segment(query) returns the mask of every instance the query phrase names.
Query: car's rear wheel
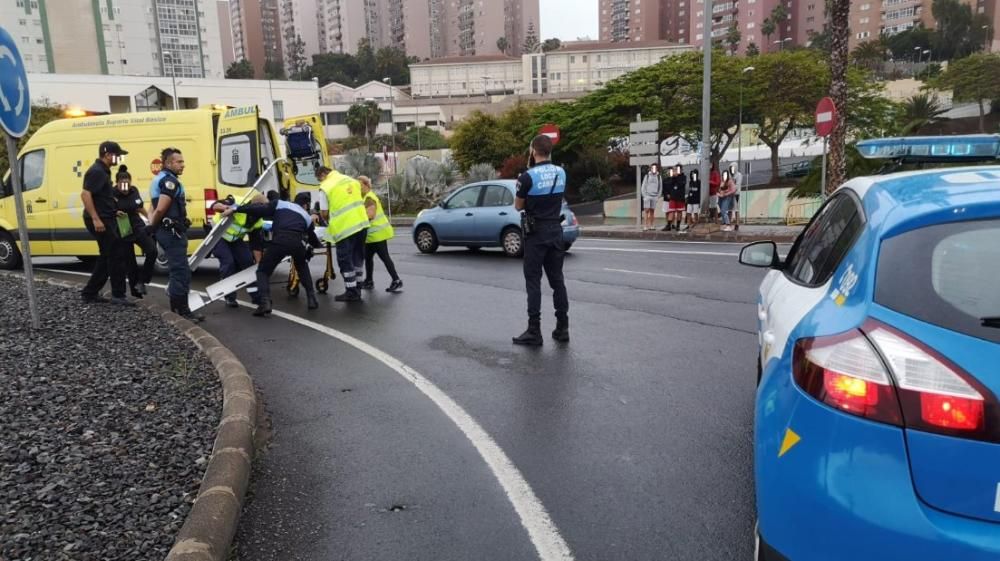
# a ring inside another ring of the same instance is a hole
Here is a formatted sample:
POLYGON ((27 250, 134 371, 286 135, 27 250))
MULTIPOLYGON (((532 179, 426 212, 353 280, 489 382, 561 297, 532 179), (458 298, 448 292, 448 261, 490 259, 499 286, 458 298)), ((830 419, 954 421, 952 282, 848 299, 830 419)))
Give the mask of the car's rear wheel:
POLYGON ((439 246, 438 240, 432 228, 428 226, 420 226, 415 233, 415 239, 418 249, 423 253, 427 254, 435 252, 439 246))
POLYGON ((509 257, 517 258, 522 257, 524 248, 523 245, 523 237, 519 228, 513 227, 507 227, 501 234, 501 245, 505 254, 509 257))
POLYGON ((17 269, 21 264, 22 256, 13 238, 8 232, 0 232, 0 269, 9 270, 17 269))

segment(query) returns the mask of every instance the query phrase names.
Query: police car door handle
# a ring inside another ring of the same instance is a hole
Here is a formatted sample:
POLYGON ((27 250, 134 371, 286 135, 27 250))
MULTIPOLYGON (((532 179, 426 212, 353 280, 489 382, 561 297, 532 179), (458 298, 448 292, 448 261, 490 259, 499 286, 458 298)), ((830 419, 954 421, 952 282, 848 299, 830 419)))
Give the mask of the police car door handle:
POLYGON ((509 214, 506 212, 500 212, 499 215, 502 216, 506 216, 509 214))
POLYGON ((464 215, 468 217, 474 216, 474 214, 470 212, 469 212, 464 215))

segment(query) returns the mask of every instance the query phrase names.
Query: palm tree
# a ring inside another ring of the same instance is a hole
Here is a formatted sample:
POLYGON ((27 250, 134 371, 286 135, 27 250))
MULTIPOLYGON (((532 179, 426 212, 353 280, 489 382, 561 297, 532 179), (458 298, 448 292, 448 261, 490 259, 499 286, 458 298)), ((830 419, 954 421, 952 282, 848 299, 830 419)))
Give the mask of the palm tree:
POLYGON ((881 39, 876 39, 863 42, 856 47, 851 53, 851 57, 856 64, 873 71, 879 70, 882 64, 886 59, 886 47, 881 39))
POLYGON ((506 54, 509 47, 509 43, 507 37, 501 37, 497 40, 496 44, 498 49, 502 54, 506 54))
POLYGON ((846 180, 847 166, 845 151, 846 146, 847 126, 846 122, 848 93, 847 74, 849 59, 849 32, 850 0, 828 0, 828 6, 830 21, 829 25, 831 52, 830 59, 831 81, 830 95, 836 107, 839 117, 830 138, 829 171, 829 179, 826 190, 830 194, 846 180))
POLYGON ((942 120, 942 115, 947 112, 936 94, 919 93, 909 98, 903 104, 902 122, 905 123, 900 132, 900 136, 908 136, 916 133, 925 126, 942 120))

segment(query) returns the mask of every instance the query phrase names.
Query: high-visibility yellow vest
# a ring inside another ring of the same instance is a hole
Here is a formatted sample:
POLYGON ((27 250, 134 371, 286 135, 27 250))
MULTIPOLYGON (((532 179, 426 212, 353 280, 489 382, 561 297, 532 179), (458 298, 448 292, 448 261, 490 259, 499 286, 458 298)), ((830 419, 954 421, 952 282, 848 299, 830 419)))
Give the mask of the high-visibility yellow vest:
POLYGON ((360 182, 333 170, 320 186, 327 199, 329 212, 329 218, 327 230, 328 236, 335 244, 364 229, 370 227, 362 196, 360 182))
MULTIPOLYGON (((259 219, 255 220, 252 224, 247 225, 248 217, 246 213, 234 213, 232 222, 223 235, 223 239, 228 242, 232 242, 242 240, 249 232, 259 229, 263 227, 263 220, 259 219)), ((217 213, 213 217, 213 221, 216 225, 223 220, 222 215, 217 213)))
POLYGON ((370 244, 388 240, 394 238, 394 230, 387 216, 385 215, 379 198, 372 190, 365 197, 365 201, 374 200, 376 207, 375 217, 370 220, 370 225, 367 232, 366 243, 370 244))

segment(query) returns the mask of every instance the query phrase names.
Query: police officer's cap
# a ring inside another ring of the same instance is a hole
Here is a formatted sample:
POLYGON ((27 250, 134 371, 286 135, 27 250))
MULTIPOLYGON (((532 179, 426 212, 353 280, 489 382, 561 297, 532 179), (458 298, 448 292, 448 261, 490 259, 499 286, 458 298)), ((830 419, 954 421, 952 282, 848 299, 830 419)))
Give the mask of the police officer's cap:
POLYGON ((108 140, 109 141, 102 142, 99 147, 99 156, 103 156, 107 154, 123 155, 127 155, 129 153, 127 151, 123 150, 121 146, 116 142, 108 140))

